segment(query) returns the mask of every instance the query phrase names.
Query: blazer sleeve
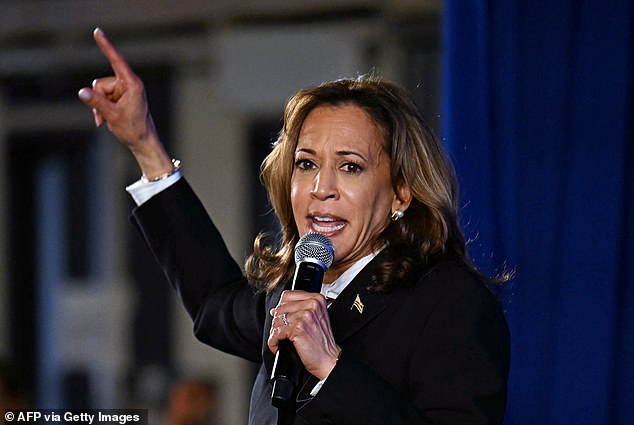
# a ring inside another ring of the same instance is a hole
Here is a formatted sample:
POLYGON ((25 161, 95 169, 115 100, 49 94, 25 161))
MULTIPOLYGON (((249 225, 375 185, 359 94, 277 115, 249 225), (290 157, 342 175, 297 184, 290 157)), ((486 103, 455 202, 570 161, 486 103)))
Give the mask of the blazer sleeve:
POLYGON ((203 206, 187 182, 183 178, 176 183, 133 210, 131 220, 160 264, 169 281, 173 285, 194 322, 194 333, 201 341, 223 351, 257 362, 261 361, 261 345, 265 314, 264 309, 264 295, 256 293, 249 285, 240 268, 230 255, 220 235, 203 206))
MULTIPOLYGON (((351 425, 392 424, 502 424, 505 410, 510 356, 510 338, 505 318, 497 301, 486 288, 465 272, 442 273, 431 284, 439 289, 408 295, 402 310, 419 308, 425 315, 417 320, 416 313, 402 315, 411 323, 400 323, 398 331, 403 340, 414 338, 413 344, 402 344, 413 347, 410 352, 405 352, 397 345, 385 348, 381 361, 403 364, 405 382, 397 388, 364 362, 352 356, 347 356, 345 346, 340 360, 317 395, 298 412, 304 418, 318 417, 326 421, 351 425)), ((397 365, 388 367, 393 369, 401 367, 397 365)))

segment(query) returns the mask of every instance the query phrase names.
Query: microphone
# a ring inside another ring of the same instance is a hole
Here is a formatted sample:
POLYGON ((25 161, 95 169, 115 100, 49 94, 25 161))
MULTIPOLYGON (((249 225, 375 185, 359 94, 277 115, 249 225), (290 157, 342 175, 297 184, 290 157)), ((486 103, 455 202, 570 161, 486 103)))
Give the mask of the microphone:
MULTIPOLYGON (((332 264, 334 257, 334 248, 331 240, 322 234, 316 233, 307 233, 297 243, 294 252, 296 267, 291 289, 312 292, 320 292, 324 273, 332 264)), ((290 340, 281 340, 279 344, 274 363, 271 379, 273 383, 272 398, 272 403, 276 408, 285 407, 290 399, 297 384, 302 365, 299 356, 290 340)))

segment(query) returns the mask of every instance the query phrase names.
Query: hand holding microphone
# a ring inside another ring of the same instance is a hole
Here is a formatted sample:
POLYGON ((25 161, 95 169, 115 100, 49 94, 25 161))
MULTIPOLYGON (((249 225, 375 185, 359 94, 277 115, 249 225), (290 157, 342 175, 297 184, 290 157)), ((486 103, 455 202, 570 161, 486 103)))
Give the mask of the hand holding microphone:
POLYGON ((320 379, 326 378, 334 366, 340 349, 335 342, 330 325, 325 298, 319 293, 325 272, 332 263, 334 257, 332 243, 325 235, 310 233, 301 238, 295 249, 296 270, 291 291, 284 291, 278 305, 272 312, 274 317, 268 343, 270 349, 277 354, 272 375, 273 386, 272 403, 279 407, 287 403, 297 384, 297 378, 303 365, 307 371, 320 379))

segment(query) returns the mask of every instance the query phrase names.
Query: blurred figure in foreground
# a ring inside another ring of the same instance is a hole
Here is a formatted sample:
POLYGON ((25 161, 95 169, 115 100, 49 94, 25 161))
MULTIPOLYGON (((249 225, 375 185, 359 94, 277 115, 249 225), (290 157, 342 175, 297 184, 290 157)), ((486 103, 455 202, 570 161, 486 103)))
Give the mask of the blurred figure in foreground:
POLYGON ((215 418, 216 408, 216 387, 212 381, 202 378, 188 378, 176 382, 172 387, 169 393, 165 415, 164 425, 213 425, 217 423, 215 418))
POLYGON ((25 383, 18 369, 8 361, 4 359, 0 359, 0 411, 7 410, 20 410, 27 409, 30 405, 28 393, 25 383))

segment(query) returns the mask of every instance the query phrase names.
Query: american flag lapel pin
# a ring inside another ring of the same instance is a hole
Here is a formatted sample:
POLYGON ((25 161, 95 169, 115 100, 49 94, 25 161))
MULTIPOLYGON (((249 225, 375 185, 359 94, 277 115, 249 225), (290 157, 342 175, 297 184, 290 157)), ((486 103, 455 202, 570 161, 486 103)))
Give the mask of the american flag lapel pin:
POLYGON ((356 308, 359 313, 362 314, 363 313, 364 305, 361 300, 359 294, 357 294, 354 302, 351 308, 351 310, 354 308, 356 308))

